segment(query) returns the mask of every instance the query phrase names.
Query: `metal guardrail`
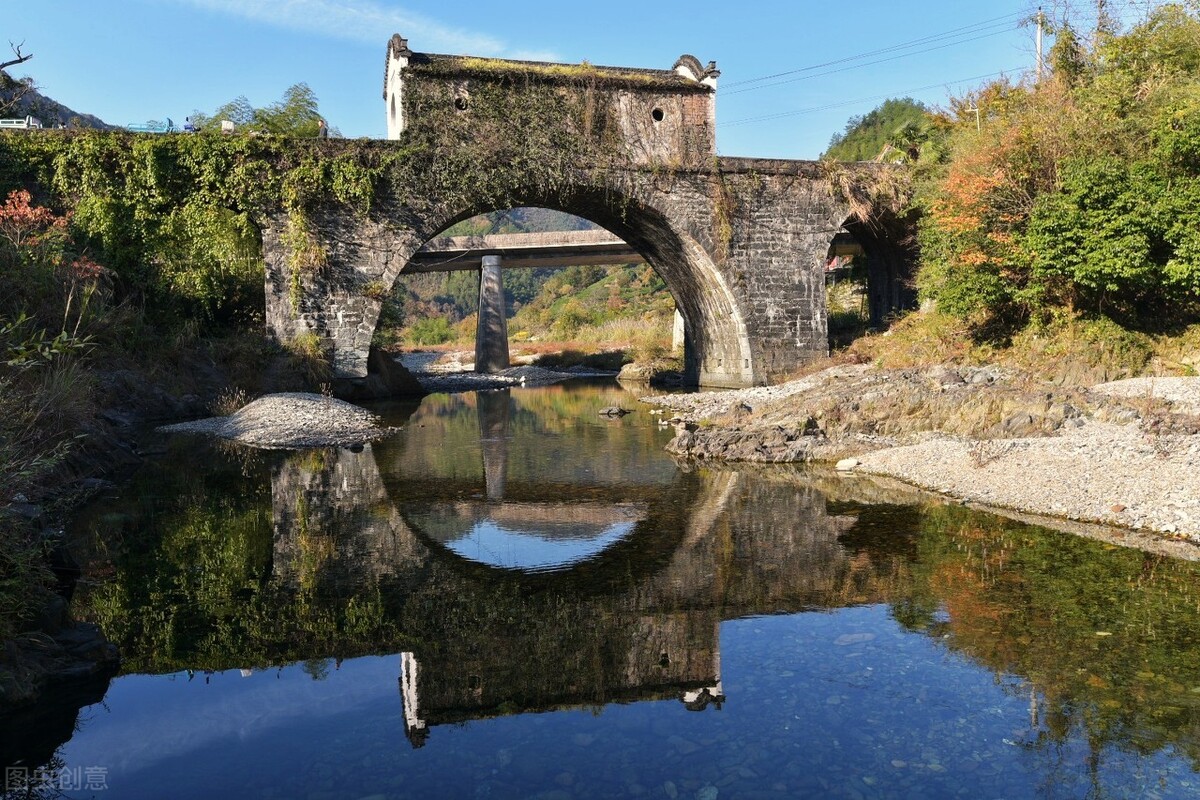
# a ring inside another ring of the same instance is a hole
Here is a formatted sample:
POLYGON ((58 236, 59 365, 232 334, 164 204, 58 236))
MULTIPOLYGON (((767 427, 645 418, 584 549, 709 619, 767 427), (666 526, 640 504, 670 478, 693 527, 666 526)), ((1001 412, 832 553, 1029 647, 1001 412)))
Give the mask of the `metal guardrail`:
POLYGON ((125 129, 132 132, 149 133, 167 133, 177 131, 172 119, 168 118, 165 122, 141 123, 131 123, 125 126, 125 129))

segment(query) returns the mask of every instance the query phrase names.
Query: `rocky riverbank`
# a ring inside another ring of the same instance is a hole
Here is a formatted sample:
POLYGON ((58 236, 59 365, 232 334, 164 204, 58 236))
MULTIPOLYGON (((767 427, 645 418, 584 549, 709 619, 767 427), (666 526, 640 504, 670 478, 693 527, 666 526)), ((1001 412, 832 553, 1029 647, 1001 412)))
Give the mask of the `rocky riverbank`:
POLYGON ((91 623, 74 621, 69 614, 66 601, 57 597, 48 602, 30 628, 20 635, 4 642, 0 651, 0 713, 36 703, 49 690, 57 691, 60 686, 97 681, 105 683, 119 668, 120 661, 117 647, 108 641, 98 627, 91 623))
POLYGON ((840 365, 779 386, 720 392, 646 397, 641 400, 671 411, 677 434, 667 449, 687 458, 761 462, 840 461, 842 469, 891 476, 950 497, 1004 509, 1144 530, 1200 542, 1200 378, 1133 379, 1086 387, 1060 387, 994 367, 939 366, 922 370, 887 370, 861 365, 840 365))

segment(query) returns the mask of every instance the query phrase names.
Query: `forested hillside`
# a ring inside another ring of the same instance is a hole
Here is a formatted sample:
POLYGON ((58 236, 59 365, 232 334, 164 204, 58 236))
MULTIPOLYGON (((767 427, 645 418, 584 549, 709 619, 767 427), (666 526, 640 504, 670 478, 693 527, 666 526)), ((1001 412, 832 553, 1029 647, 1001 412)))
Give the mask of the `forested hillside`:
POLYGON ((903 154, 926 129, 930 118, 929 111, 925 105, 909 98, 888 100, 867 114, 853 117, 848 121, 844 130, 831 138, 830 146, 823 157, 843 161, 866 161, 886 158, 892 153, 903 154))
POLYGON ((57 127, 61 125, 74 128, 108 129, 112 127, 93 115, 76 111, 41 93, 30 79, 17 80, 13 78, 6 72, 0 69, 0 117, 13 118, 33 116, 39 119, 46 127, 57 127))
MULTIPOLYGON (((393 325, 410 325, 424 318, 445 316, 449 322, 455 323, 476 312, 478 302, 478 273, 474 271, 401 275, 397 282, 385 321, 393 325)), ((484 214, 463 221, 446 230, 443 235, 449 236, 528 233, 590 229, 596 226, 586 220, 566 213, 540 208, 515 208, 507 211, 484 214)), ((554 271, 521 269, 507 271, 504 276, 506 299, 510 312, 534 298, 554 271)))

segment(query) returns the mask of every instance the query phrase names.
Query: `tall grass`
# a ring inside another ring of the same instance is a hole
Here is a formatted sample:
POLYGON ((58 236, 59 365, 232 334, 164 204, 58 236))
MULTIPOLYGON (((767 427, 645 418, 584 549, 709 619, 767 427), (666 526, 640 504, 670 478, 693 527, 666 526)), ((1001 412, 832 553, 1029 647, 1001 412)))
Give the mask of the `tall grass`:
POLYGON ((0 512, 0 642, 22 632, 27 622, 45 603, 50 594, 49 586, 53 577, 46 563, 44 553, 31 532, 18 522, 0 512))
POLYGON ((298 335, 285 345, 292 369, 302 376, 306 384, 311 388, 327 383, 332 377, 331 357, 326 351, 319 336, 312 332, 306 332, 298 335))
POLYGON ((610 320, 596 325, 585 326, 578 329, 571 340, 576 343, 630 351, 639 360, 660 357, 670 352, 672 339, 671 317, 654 316, 648 319, 627 317, 610 320))

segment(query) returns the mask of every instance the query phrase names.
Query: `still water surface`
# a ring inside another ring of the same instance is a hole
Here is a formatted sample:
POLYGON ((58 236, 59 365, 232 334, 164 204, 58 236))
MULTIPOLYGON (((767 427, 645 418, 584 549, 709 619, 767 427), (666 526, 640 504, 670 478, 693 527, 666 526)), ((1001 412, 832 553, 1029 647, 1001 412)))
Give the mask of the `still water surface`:
MULTIPOLYGON (((364 449, 271 453, 179 440, 119 498, 89 508, 74 534, 88 563, 73 605, 78 616, 98 621, 126 656, 122 674, 58 736, 30 737, 24 759, 103 771, 106 789, 64 791, 69 798, 545 798, 890 797, 1057 798, 1196 797, 1200 790, 1200 572, 1197 565, 1093 542, 803 469, 676 465, 661 449, 669 437, 644 410, 613 421, 596 414, 605 405, 638 406, 617 388, 580 385, 426 398, 420 405, 388 408, 403 433, 364 449)), ((62 713, 45 728, 63 730, 62 713)))

